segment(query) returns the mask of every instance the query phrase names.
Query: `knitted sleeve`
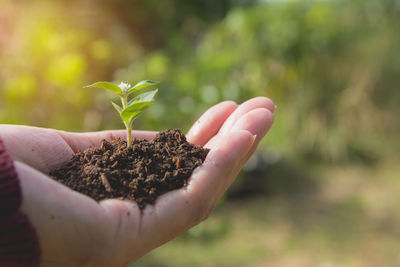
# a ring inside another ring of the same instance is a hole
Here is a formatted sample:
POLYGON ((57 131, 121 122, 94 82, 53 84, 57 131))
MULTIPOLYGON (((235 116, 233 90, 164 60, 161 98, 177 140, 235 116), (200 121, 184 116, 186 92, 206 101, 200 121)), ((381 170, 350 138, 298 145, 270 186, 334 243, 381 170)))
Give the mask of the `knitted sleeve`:
POLYGON ((19 209, 22 203, 22 194, 18 178, 13 163, 13 162, 0 137, 0 266, 39 266, 40 260, 40 249, 37 235, 27 216, 20 212, 19 209))

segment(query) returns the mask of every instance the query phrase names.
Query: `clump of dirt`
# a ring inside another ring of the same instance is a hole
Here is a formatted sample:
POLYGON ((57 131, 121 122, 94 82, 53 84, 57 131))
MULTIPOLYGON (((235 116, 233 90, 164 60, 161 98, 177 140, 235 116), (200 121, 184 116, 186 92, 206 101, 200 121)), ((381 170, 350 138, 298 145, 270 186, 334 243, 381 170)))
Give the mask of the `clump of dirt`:
POLYGON ((110 142, 103 140, 100 147, 91 148, 77 153, 63 166, 49 173, 53 178, 74 190, 89 196, 98 201, 107 198, 129 199, 135 201, 142 210, 146 204, 153 204, 158 196, 169 191, 185 186, 194 169, 204 162, 209 150, 189 143, 182 132, 178 129, 161 131, 152 141, 140 140, 135 140, 131 147, 127 147, 126 140, 117 139, 110 142))

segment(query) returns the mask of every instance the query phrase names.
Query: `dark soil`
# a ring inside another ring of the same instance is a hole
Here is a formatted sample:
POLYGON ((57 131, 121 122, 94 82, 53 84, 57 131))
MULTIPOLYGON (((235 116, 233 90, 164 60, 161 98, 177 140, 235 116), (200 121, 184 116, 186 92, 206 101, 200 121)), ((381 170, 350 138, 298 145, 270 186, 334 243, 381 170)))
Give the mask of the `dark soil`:
POLYGON ((107 198, 116 198, 134 200, 142 210, 146 204, 153 204, 158 196, 169 191, 185 186, 194 169, 202 164, 209 150, 194 145, 187 142, 185 137, 179 129, 162 131, 152 141, 140 140, 134 140, 132 147, 128 147, 125 140, 117 139, 110 142, 103 140, 100 147, 90 148, 82 152, 76 153, 63 167, 53 170, 50 174, 53 178, 74 190, 89 196, 98 201, 107 198))

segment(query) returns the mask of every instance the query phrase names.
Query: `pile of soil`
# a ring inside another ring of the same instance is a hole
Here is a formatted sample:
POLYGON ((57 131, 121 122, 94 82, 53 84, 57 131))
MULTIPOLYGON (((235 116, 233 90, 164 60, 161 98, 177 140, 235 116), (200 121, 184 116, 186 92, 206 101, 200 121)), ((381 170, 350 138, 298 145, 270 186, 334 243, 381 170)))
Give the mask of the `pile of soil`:
POLYGON ((117 139, 110 142, 103 140, 100 147, 91 148, 77 153, 63 166, 49 173, 53 178, 74 190, 91 197, 97 201, 108 198, 130 199, 136 202, 142 210, 147 203, 153 204, 157 197, 166 192, 185 186, 194 169, 204 162, 209 150, 192 144, 188 143, 183 133, 178 129, 161 131, 152 141, 140 140, 135 140, 131 147, 127 147, 126 140, 117 139))

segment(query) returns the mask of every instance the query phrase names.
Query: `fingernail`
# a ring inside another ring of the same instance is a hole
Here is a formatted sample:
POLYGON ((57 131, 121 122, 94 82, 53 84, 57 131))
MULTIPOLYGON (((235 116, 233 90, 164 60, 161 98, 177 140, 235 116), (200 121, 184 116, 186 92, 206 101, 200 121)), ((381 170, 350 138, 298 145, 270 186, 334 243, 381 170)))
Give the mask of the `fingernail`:
POLYGON ((252 145, 253 145, 257 137, 257 135, 253 135, 252 145))

